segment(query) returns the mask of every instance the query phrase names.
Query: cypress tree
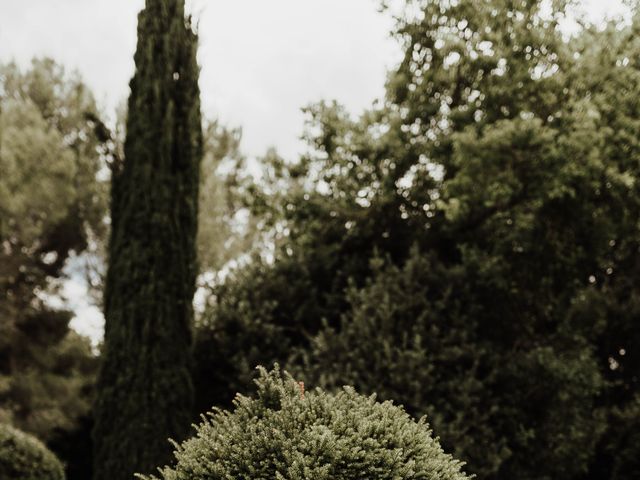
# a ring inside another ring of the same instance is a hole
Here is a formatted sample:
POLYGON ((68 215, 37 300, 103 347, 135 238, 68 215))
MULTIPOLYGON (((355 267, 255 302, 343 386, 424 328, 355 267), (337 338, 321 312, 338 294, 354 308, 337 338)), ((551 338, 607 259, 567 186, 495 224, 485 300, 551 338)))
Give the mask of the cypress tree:
POLYGON ((190 372, 192 305, 197 270, 195 248, 197 225, 199 166, 202 154, 202 137, 197 64, 197 39, 190 18, 185 17, 184 0, 148 0, 138 19, 138 44, 135 56, 136 71, 131 84, 123 162, 114 162, 111 195, 112 227, 109 249, 109 263, 105 291, 105 341, 95 414, 94 480, 130 480, 134 472, 147 473, 169 459, 172 450, 167 438, 181 439, 185 434, 190 420, 193 394, 190 372))

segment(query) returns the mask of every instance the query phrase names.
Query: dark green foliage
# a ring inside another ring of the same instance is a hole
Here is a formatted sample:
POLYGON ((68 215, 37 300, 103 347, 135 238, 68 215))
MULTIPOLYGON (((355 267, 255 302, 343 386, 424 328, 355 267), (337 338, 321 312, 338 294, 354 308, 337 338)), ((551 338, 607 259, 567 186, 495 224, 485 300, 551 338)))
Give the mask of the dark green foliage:
POLYGON ((531 471, 537 475, 553 477, 560 471, 570 477, 588 461, 600 427, 593 415, 596 395, 601 384, 597 366, 587 345, 560 334, 542 344, 523 345, 519 348, 498 353, 499 343, 487 338, 480 325, 487 308, 480 299, 474 297, 474 281, 470 273, 459 267, 446 269, 434 259, 414 251, 402 269, 392 266, 383 268, 381 261, 375 261, 373 277, 363 289, 351 288, 348 295, 350 307, 343 316, 340 330, 326 329, 317 335, 300 371, 300 377, 333 389, 345 384, 353 385, 364 393, 376 393, 383 399, 395 399, 416 416, 428 415, 446 450, 468 459, 470 467, 489 475, 488 470, 496 466, 516 472, 531 471), (567 431, 572 431, 572 442, 563 443, 567 431), (538 449, 540 442, 555 448, 538 449))
POLYGON ((251 388, 255 365, 278 361, 285 361, 297 347, 308 344, 307 333, 316 331, 321 325, 320 320, 314 326, 310 319, 320 318, 316 313, 320 307, 314 303, 314 287, 307 272, 302 271, 299 264, 294 261, 280 262, 277 269, 256 257, 250 267, 232 272, 225 282, 212 290, 216 300, 216 308, 206 312, 199 322, 195 342, 195 366, 194 380, 196 388, 197 411, 202 412, 214 406, 229 407, 236 393, 248 393, 251 388))
POLYGON ((251 362, 279 359, 301 377, 330 388, 346 384, 403 403, 412 414, 429 413, 436 434, 483 479, 632 478, 639 452, 630 426, 638 423, 640 328, 637 288, 640 211, 638 130, 640 123, 640 69, 638 65, 638 16, 629 28, 582 29, 568 42, 560 28, 567 2, 557 1, 549 12, 542 1, 424 1, 409 1, 410 7, 399 19, 397 33, 405 48, 405 60, 390 77, 385 104, 354 121, 336 104, 324 103, 309 109, 311 153, 292 166, 271 157, 265 170, 274 174, 252 191, 252 207, 272 229, 273 262, 249 262, 219 287, 198 337, 199 352, 207 352, 228 341, 233 357, 231 388, 211 387, 211 402, 227 403, 233 390, 245 391, 251 362))
POLYGON ((70 444, 65 452, 57 451, 56 439, 71 433, 89 413, 97 368, 97 360, 88 340, 69 329, 72 312, 55 307, 49 298, 56 298, 66 275, 65 268, 73 260, 75 274, 81 273, 83 261, 95 255, 94 245, 102 240, 106 229, 103 221, 107 206, 107 183, 98 180, 97 174, 103 165, 98 152, 103 143, 94 133, 94 122, 87 117, 98 118, 96 105, 92 93, 77 74, 69 74, 52 59, 33 59, 29 68, 21 70, 14 63, 0 66, 0 420, 36 436, 47 443, 67 465, 77 445, 70 444))
POLYGON ((65 466, 66 480, 87 480, 91 479, 93 470, 93 458, 92 454, 93 444, 91 435, 93 426, 93 419, 90 413, 78 419, 74 428, 67 430, 59 430, 55 431, 47 443, 48 447, 64 462, 65 466))
POLYGON ((289 375, 281 377, 277 368, 269 374, 261 368, 256 398, 239 397, 235 400, 233 412, 214 411, 209 418, 197 427, 197 436, 185 442, 176 449, 176 466, 163 468, 159 477, 165 480, 268 479, 286 479, 298 480, 314 478, 319 480, 402 479, 439 479, 462 480, 468 477, 461 472, 461 464, 443 452, 424 421, 416 422, 401 409, 388 402, 379 404, 374 397, 363 397, 349 387, 333 396, 319 390, 307 392, 289 375))
POLYGON ((192 394, 190 367, 192 300, 195 286, 199 172, 202 149, 202 135, 198 84, 199 70, 196 59, 197 39, 190 19, 185 17, 183 0, 148 0, 139 17, 137 50, 135 55, 136 71, 131 83, 123 162, 113 164, 109 265, 105 290, 105 344, 95 414, 94 480, 129 480, 134 472, 149 472, 157 465, 168 460, 170 453, 167 438, 183 438, 191 418, 192 394))
POLYGON ((584 95, 590 97, 599 114, 595 119, 601 132, 603 148, 611 162, 612 171, 625 181, 627 188, 621 188, 615 182, 609 182, 601 190, 602 200, 612 207, 606 215, 617 225, 617 232, 611 236, 608 251, 601 270, 595 277, 599 288, 585 297, 576 305, 575 314, 582 322, 590 320, 594 325, 592 337, 597 350, 599 366, 607 383, 599 402, 607 419, 607 429, 601 438, 588 477, 592 479, 612 478, 617 479, 636 478, 639 473, 640 443, 637 438, 640 410, 637 405, 640 394, 640 300, 636 281, 640 274, 638 220, 640 216, 640 162, 640 142, 637 134, 640 123, 640 65, 638 61, 640 51, 640 12, 636 7, 629 28, 621 28, 612 21, 604 30, 592 29, 583 37, 583 60, 575 74, 584 95))
POLYGON ((604 447, 612 460, 612 464, 611 479, 618 480, 639 478, 640 474, 640 455, 638 455, 638 445, 640 441, 640 395, 637 395, 635 399, 627 404, 624 410, 614 409, 612 413, 609 436, 614 441, 604 447))
POLYGON ((4 480, 65 480, 63 466, 53 453, 46 448, 41 442, 34 437, 4 424, 0 424, 0 477, 4 480))

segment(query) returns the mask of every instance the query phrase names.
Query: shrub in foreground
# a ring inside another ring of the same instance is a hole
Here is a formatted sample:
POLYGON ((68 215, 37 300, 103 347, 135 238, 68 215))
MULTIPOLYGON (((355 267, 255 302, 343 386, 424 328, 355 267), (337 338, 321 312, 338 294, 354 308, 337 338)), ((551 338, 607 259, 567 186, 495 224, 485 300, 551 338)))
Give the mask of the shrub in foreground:
POLYGON ((260 369, 256 398, 237 396, 232 412, 216 410, 197 427, 197 435, 177 446, 175 465, 162 468, 158 476, 139 476, 147 480, 283 479, 298 480, 307 479, 320 480, 403 479, 460 480, 469 478, 461 470, 462 464, 443 452, 424 420, 416 422, 401 408, 389 402, 379 403, 374 398, 360 395, 349 387, 334 395, 318 390, 305 393, 303 386, 286 373, 282 377, 277 367, 271 372, 260 369))
POLYGON ((46 448, 44 444, 32 436, 7 425, 0 424, 0 479, 5 480, 64 480, 65 476, 62 464, 51 451, 46 448))

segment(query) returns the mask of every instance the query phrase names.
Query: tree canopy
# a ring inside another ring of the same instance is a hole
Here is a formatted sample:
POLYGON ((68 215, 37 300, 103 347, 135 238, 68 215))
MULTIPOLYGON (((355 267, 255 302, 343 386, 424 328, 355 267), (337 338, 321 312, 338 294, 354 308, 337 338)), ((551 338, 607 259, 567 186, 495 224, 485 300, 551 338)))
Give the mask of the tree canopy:
POLYGON ((70 330, 71 312, 55 307, 51 299, 56 296, 65 276, 64 268, 71 257, 75 258, 92 249, 91 241, 105 232, 106 185, 97 178, 101 165, 98 149, 99 143, 87 114, 96 115, 97 109, 91 92, 78 76, 67 74, 62 67, 49 59, 35 59, 28 70, 22 71, 15 63, 0 66, 0 231, 0 330, 0 418, 48 440, 56 429, 68 430, 74 427, 78 418, 88 412, 95 363, 89 342, 70 330))
POLYGON ((232 272, 216 290, 197 340, 198 367, 225 364, 214 385, 205 386, 203 402, 226 404, 235 390, 244 391, 252 364, 282 361, 302 378, 332 388, 346 384, 400 402, 416 415, 427 414, 446 448, 468 463, 470 471, 484 478, 623 478, 633 466, 629 432, 619 420, 634 411, 638 390, 638 330, 634 284, 638 233, 637 138, 638 108, 637 17, 624 27, 614 21, 602 28, 585 25, 569 36, 562 25, 571 20, 569 2, 557 1, 549 10, 542 1, 410 2, 398 17, 396 33, 404 48, 404 59, 388 80, 386 101, 355 120, 336 103, 324 102, 308 108, 309 154, 292 164, 271 155, 266 164, 266 182, 254 184, 249 204, 270 228, 269 252, 232 272), (625 454, 611 454, 614 443, 625 454))

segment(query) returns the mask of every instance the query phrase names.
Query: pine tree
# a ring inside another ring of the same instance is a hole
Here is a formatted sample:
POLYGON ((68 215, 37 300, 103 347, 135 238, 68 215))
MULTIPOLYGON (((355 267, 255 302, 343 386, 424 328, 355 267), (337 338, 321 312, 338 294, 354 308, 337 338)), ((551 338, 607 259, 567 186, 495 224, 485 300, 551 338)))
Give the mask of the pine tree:
POLYGON ((184 0, 148 0, 139 17, 137 51, 135 55, 136 71, 131 83, 123 162, 114 162, 111 199, 112 227, 109 249, 109 266, 105 289, 105 346, 96 407, 94 478, 98 480, 122 480, 131 478, 134 472, 147 473, 168 459, 172 451, 167 438, 180 439, 186 432, 190 418, 193 393, 189 371, 191 342, 192 302, 197 271, 195 241, 197 228, 199 169, 202 152, 202 135, 198 84, 197 41, 190 18, 185 17, 184 0))

